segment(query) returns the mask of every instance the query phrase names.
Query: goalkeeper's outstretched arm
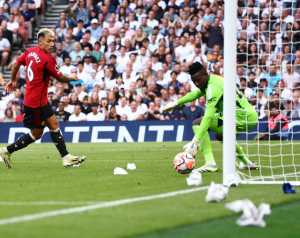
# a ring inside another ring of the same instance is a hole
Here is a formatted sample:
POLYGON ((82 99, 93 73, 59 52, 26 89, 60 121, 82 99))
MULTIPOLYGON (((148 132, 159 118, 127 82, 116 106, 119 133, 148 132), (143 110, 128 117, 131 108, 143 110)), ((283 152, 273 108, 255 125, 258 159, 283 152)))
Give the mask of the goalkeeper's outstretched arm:
POLYGON ((181 106, 189 102, 191 102, 204 95, 205 94, 201 93, 200 89, 195 89, 197 90, 194 90, 188 93, 184 96, 178 99, 177 102, 177 106, 181 106))
POLYGON ((204 95, 199 89, 197 89, 188 93, 184 96, 175 101, 168 103, 163 109, 163 111, 167 111, 171 110, 177 106, 181 106, 189 102, 191 102, 204 95))

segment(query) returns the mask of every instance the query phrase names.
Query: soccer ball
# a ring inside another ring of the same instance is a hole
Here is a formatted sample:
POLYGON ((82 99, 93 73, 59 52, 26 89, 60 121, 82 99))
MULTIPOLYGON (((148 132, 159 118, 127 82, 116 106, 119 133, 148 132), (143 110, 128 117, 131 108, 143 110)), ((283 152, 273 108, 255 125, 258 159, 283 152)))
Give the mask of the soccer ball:
POLYGON ((195 166, 195 160, 193 156, 188 153, 184 152, 179 152, 175 157, 173 161, 173 164, 176 171, 181 174, 187 174, 191 172, 195 166))

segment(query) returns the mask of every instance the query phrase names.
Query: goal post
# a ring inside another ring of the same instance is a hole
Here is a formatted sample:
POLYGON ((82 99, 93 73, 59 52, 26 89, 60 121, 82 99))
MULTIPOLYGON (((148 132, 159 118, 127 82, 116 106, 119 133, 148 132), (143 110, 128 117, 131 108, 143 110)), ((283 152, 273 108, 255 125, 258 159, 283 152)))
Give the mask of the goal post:
POLYGON ((224 87, 223 114, 224 118, 223 137, 223 184, 231 186, 230 185, 238 183, 239 178, 238 178, 235 167, 235 163, 236 155, 235 151, 236 137, 236 125, 235 112, 236 108, 235 104, 236 96, 234 92, 236 91, 236 59, 237 31, 237 0, 225 0, 224 35, 224 87))

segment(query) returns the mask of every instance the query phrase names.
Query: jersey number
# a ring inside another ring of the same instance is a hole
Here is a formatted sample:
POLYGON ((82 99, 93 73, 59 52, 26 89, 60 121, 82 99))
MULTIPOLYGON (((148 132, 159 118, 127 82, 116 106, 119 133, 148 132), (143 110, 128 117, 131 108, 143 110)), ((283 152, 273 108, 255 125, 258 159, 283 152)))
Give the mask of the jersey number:
POLYGON ((27 76, 29 81, 32 81, 34 77, 34 75, 31 67, 33 62, 33 60, 31 60, 27 68, 27 76))

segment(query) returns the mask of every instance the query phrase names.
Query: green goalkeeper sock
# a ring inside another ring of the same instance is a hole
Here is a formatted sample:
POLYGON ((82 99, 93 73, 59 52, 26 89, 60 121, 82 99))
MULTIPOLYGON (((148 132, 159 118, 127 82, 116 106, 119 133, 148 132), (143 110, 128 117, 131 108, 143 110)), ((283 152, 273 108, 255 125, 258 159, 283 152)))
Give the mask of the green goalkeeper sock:
POLYGON ((243 148, 238 144, 236 144, 236 148, 237 158, 238 160, 245 164, 247 164, 251 163, 251 162, 248 157, 244 152, 243 148))
MULTIPOLYGON (((199 143, 200 150, 204 157, 205 161, 205 163, 214 164, 216 164, 212 151, 211 141, 210 140, 209 134, 210 133, 206 132, 203 138, 196 138, 199 143)), ((192 127, 195 135, 197 135, 197 131, 200 127, 199 125, 195 125, 192 127)))

